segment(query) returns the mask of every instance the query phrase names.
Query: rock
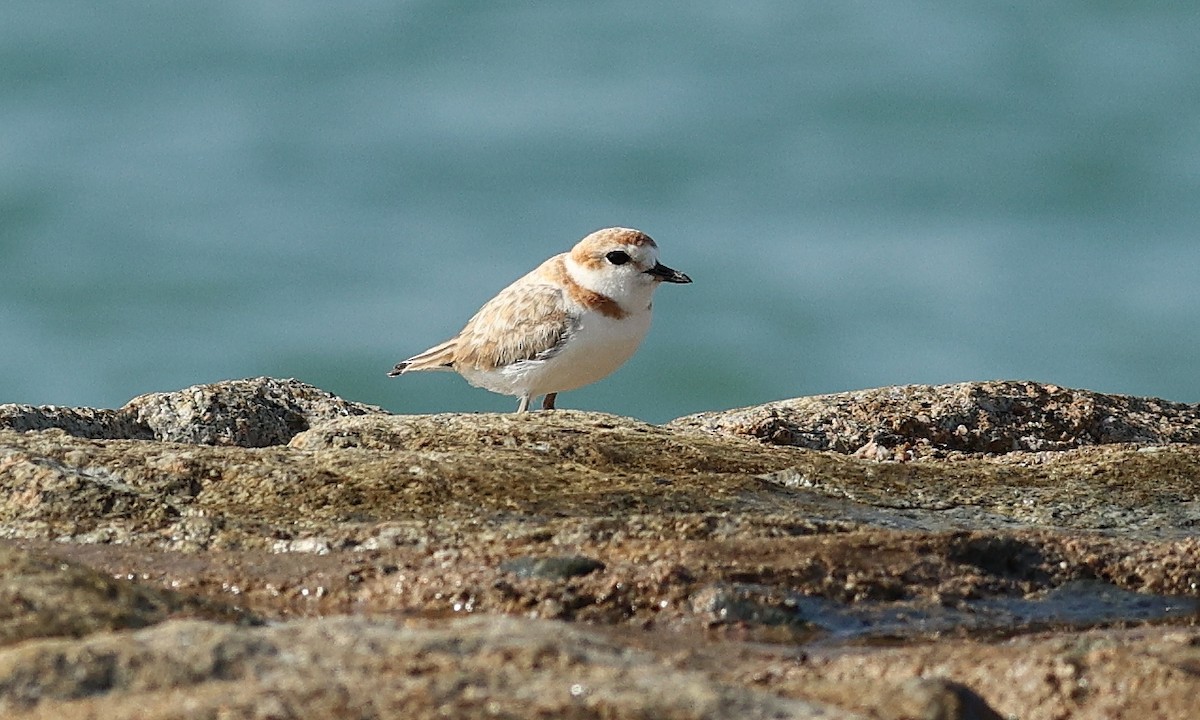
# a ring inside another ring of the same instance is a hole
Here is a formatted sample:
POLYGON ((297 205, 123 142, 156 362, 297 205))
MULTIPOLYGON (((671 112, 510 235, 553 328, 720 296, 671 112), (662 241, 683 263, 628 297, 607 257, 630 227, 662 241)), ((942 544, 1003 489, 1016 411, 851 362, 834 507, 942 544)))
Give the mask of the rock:
POLYGON ((103 631, 146 627, 163 621, 170 617, 206 617, 252 623, 253 616, 224 605, 128 581, 120 581, 74 562, 70 562, 0 543, 0 647, 31 639, 63 636, 80 637, 103 631))
POLYGON ((645 718, 848 719, 863 717, 832 707, 723 682, 706 673, 675 669, 646 652, 637 652, 590 631, 559 623, 508 618, 473 618, 453 620, 434 628, 404 627, 390 621, 346 617, 286 623, 264 628, 245 629, 193 621, 168 623, 135 633, 99 634, 81 642, 39 641, 0 651, 0 712, 9 717, 32 710, 66 720, 85 717, 130 718, 218 717, 225 718, 420 718, 465 717, 645 718))
POLYGON ((489 462, 514 459, 524 467, 587 468, 602 472, 649 473, 742 473, 756 469, 763 471, 784 466, 788 459, 785 454, 698 433, 684 433, 631 419, 600 413, 558 409, 548 413, 506 414, 371 415, 333 419, 294 436, 289 444, 292 449, 312 451, 356 449, 372 451, 411 451, 434 457, 484 455, 489 462))
POLYGON ((117 410, 67 407, 0 404, 0 427, 24 432, 58 429, 76 437, 100 439, 111 438, 142 439, 153 439, 153 433, 146 427, 127 415, 117 410))
POLYGON ((969 687, 946 678, 913 677, 899 682, 858 683, 852 686, 818 687, 815 695, 838 699, 841 705, 871 712, 871 716, 887 720, 1001 720, 1002 716, 989 706, 987 702, 969 687), (836 697, 838 693, 848 691, 852 694, 846 697, 836 697))
POLYGON ((1024 381, 997 381, 938 386, 899 386, 787 400, 736 410, 703 413, 674 420, 669 426, 758 439, 769 443, 856 454, 873 459, 906 459, 957 452, 994 454, 1011 452, 1057 450, 1112 443, 1159 445, 1174 443, 1200 443, 1200 407, 1156 399, 1104 394, 1024 381))
POLYGON ((771 587, 742 584, 729 584, 721 583, 700 588, 691 596, 692 609, 711 625, 741 623, 774 626, 793 625, 808 628, 807 619, 789 593, 780 593, 771 587))
POLYGON ((293 436, 315 424, 339 417, 379 413, 386 413, 381 408, 347 401, 300 381, 260 377, 190 387, 176 392, 147 394, 135 398, 118 410, 20 405, 0 405, 0 427, 21 431, 59 429, 72 436, 95 439, 146 439, 193 444, 261 447, 286 444, 293 436))
POLYGON ((262 378, 141 397, 118 411, 4 407, 0 419, 0 541, 24 559, 0 567, 10 578, 10 638, 25 641, 0 652, 0 713, 6 717, 337 716, 510 716, 877 717, 1018 717, 1191 716, 1200 632, 1190 625, 1200 604, 1200 445, 1189 440, 1192 406, 1022 384, 982 384, 861 392, 866 401, 803 399, 738 412, 764 420, 759 433, 690 418, 663 427, 587 411, 397 416, 345 401, 301 383, 262 378), (816 425, 789 425, 783 407, 834 408, 816 425), (811 431, 836 452, 772 443, 811 431), (245 617, 271 620, 271 627, 244 627, 245 617))
POLYGON ((552 580, 562 580, 585 575, 605 569, 604 563, 581 555, 539 557, 525 556, 502 562, 499 570, 524 578, 538 578, 552 580))
POLYGON ((1183 631, 1145 628, 1131 631, 1104 631, 1019 637, 996 642, 976 641, 946 641, 917 646, 866 649, 844 648, 810 651, 801 662, 779 662, 752 670, 763 684, 782 694, 816 700, 879 717, 1017 717, 1035 720, 1065 717, 1091 719, 1118 717, 1189 718, 1194 716, 1195 699, 1180 690, 1196 684, 1195 669, 1200 666, 1200 632, 1193 628, 1183 631))
POLYGON ((882 717, 888 720, 1002 720, 1001 716, 992 709, 980 696, 964 685, 942 678, 913 678, 885 691, 890 696, 887 702, 882 703, 882 717))
POLYGON ((157 440, 208 445, 232 445, 244 447, 263 447, 286 444, 293 436, 320 422, 339 417, 386 412, 379 408, 346 401, 332 394, 296 380, 283 380, 261 377, 191 387, 177 392, 147 394, 133 399, 120 410, 122 414, 133 418, 137 424, 147 426, 157 440))

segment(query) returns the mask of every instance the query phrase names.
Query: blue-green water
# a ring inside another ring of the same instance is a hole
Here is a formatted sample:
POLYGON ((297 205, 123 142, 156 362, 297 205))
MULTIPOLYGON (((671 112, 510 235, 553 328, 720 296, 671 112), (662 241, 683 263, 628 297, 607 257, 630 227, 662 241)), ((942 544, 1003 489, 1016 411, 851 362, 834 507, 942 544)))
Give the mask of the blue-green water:
POLYGON ((968 2, 531 3, 350 1, 140 3, 7 0, 0 8, 0 402, 116 406, 137 394, 233 377, 289 375, 394 411, 509 410, 516 404, 445 374, 385 378, 392 363, 449 336, 496 290, 593 229, 616 224, 643 228, 658 240, 665 263, 690 273, 696 283, 659 290, 654 328, 639 354, 613 378, 560 398, 559 404, 663 420, 686 413, 793 396, 901 383, 1023 377, 1106 391, 1199 401, 1200 311, 1200 7, 1192 3, 968 2))

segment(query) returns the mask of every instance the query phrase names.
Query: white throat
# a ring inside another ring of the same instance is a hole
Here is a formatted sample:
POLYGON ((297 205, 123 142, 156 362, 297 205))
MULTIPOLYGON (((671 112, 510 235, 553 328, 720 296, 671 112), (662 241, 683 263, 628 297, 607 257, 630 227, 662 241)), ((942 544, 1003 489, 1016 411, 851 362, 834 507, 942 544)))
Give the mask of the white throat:
POLYGON ((582 267, 567 254, 565 261, 565 267, 569 276, 584 289, 598 293, 615 301, 627 313, 640 313, 649 309, 654 291, 658 283, 632 266, 625 268, 606 267, 601 269, 582 267))

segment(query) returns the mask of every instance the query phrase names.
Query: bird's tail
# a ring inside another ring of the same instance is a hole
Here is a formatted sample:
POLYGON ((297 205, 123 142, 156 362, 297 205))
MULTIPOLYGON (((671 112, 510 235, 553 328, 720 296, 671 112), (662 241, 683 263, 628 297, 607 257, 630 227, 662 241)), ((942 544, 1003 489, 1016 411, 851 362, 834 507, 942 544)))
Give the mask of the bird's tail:
POLYGON ((452 370, 454 357, 456 349, 456 341, 451 339, 429 349, 397 364, 388 374, 389 377, 395 377, 406 372, 432 370, 452 370))

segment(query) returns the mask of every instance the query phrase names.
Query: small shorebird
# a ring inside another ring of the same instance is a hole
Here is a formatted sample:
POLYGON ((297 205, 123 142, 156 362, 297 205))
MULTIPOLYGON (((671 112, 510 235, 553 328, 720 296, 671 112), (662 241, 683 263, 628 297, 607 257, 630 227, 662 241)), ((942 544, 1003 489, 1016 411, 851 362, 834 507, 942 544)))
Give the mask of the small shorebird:
POLYGON ((589 234, 569 252, 554 256, 486 302, 455 337, 395 365, 389 376, 424 370, 453 370, 477 387, 520 398, 517 413, 527 412, 532 397, 544 396, 542 409, 554 409, 556 395, 600 380, 619 368, 636 350, 650 326, 653 291, 663 282, 691 283, 689 276, 658 263, 656 243, 642 231, 625 228, 606 228, 589 234))

